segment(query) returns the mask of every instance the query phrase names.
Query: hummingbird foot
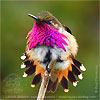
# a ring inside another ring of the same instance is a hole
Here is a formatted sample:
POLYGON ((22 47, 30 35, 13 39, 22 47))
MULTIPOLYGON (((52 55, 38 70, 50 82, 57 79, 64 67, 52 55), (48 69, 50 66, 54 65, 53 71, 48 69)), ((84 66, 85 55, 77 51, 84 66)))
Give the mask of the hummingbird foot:
POLYGON ((49 74, 51 71, 50 67, 49 69, 48 66, 47 64, 46 69, 49 74))

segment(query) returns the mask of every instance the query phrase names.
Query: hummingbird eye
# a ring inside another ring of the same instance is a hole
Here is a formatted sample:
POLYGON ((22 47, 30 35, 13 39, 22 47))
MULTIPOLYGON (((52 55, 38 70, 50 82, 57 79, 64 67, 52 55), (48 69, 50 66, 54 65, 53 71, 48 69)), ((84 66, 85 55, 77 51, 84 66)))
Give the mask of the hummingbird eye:
POLYGON ((52 24, 50 19, 48 22, 47 20, 47 24, 50 24, 48 25, 52 24))

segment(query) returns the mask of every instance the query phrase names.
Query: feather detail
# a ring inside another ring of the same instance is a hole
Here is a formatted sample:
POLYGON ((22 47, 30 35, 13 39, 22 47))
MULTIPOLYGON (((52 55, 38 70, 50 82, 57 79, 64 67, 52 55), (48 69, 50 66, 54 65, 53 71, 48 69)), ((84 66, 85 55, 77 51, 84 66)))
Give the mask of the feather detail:
POLYGON ((65 92, 68 92, 68 81, 64 76, 61 81, 61 84, 64 89, 65 92))
POLYGON ((27 40, 28 46, 28 50, 30 50, 35 47, 36 47, 38 43, 41 45, 46 45, 47 46, 52 45, 50 46, 54 48, 55 43, 56 43, 57 46, 65 51, 66 51, 65 46, 64 48, 63 44, 67 46, 68 46, 67 42, 63 39, 67 39, 68 38, 64 35, 60 33, 55 29, 51 28, 49 25, 44 22, 43 22, 40 24, 39 24, 35 22, 34 25, 33 29, 29 32, 26 38, 27 40), (56 42, 54 41, 58 41, 56 42))
POLYGON ((51 81, 51 80, 50 78, 47 88, 47 92, 55 92, 58 86, 58 80, 57 78, 55 82, 51 81))
POLYGON ((36 75, 40 73, 41 73, 41 77, 43 77, 43 75, 45 71, 46 70, 42 67, 40 67, 42 66, 38 64, 36 67, 36 70, 35 75, 36 75))
POLYGON ((68 42, 67 41, 68 45, 68 48, 70 53, 75 57, 77 53, 78 49, 78 45, 76 40, 74 36, 69 33, 64 29, 63 30, 63 36, 64 34, 67 38, 68 42))
MULTIPOLYGON (((85 67, 81 67, 83 66, 80 62, 73 58, 73 56, 68 56, 68 57, 64 59, 64 61, 59 59, 57 61, 58 65, 60 63, 61 65, 61 62, 63 66, 61 67, 66 66, 65 69, 60 69, 60 67, 53 67, 55 68, 51 70, 51 76, 48 86, 47 91, 50 92, 55 92, 57 88, 59 82, 60 84, 61 82, 62 87, 63 87, 65 92, 68 92, 69 91, 68 86, 68 82, 70 81, 73 85, 74 86, 76 87, 77 85, 77 80, 75 76, 76 76, 81 80, 83 79, 82 72, 81 74, 80 70, 84 71, 85 67), (69 61, 69 65, 68 63, 63 63, 66 61, 69 61)), ((39 60, 35 60, 34 57, 34 53, 33 55, 32 51, 26 51, 28 52, 23 55, 27 57, 26 58, 24 57, 26 60, 22 63, 21 68, 28 68, 24 73, 23 77, 26 77, 32 75, 34 72, 35 74, 35 75, 31 85, 31 87, 35 87, 40 81, 42 77, 43 78, 44 73, 46 69, 45 68, 42 64, 40 64, 39 60)), ((47 58, 50 56, 49 54, 47 58)))
POLYGON ((70 81, 73 85, 74 86, 76 87, 77 86, 77 82, 78 82, 75 76, 76 75, 81 81, 83 78, 82 73, 78 70, 80 69, 81 70, 80 66, 82 66, 82 64, 78 61, 73 58, 74 57, 69 56, 69 58, 68 56, 66 60, 70 60, 70 64, 69 64, 68 68, 67 68, 63 70, 61 70, 59 71, 58 80, 59 84, 61 82, 62 87, 63 87, 65 92, 68 92, 69 91, 68 86, 68 81, 70 81), (76 64, 76 62, 77 62, 77 63, 76 64))
POLYGON ((32 82, 31 87, 35 87, 40 81, 41 79, 41 74, 37 74, 37 76, 36 74, 32 82))
POLYGON ((61 72, 60 70, 58 77, 58 81, 60 84, 61 79, 62 81, 63 75, 62 70, 61 72))

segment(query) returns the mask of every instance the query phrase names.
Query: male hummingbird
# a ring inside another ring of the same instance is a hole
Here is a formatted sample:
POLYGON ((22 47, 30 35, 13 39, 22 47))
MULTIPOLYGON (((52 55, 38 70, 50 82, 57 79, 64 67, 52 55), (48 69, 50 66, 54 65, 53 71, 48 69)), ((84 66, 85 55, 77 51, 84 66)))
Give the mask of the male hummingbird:
POLYGON ((81 72, 80 71, 80 70, 85 71, 86 69, 79 61, 75 59, 75 55, 77 54, 78 49, 78 45, 75 38, 72 34, 70 29, 66 26, 61 24, 51 13, 47 11, 44 11, 40 13, 39 12, 38 16, 35 16, 31 14, 27 14, 35 20, 34 25, 32 29, 28 34, 26 38, 27 40, 27 46, 26 51, 22 57, 21 55, 21 59, 25 61, 21 64, 21 68, 28 68, 24 73, 23 77, 26 77, 32 75, 34 72, 35 74, 31 86, 34 87, 40 82, 41 78, 43 78, 44 73, 46 70, 51 73, 51 78, 50 76, 49 82, 47 87, 47 91, 55 92, 59 83, 61 83, 62 87, 63 87, 65 92, 67 92, 69 91, 68 86, 69 81, 76 87, 78 80, 77 82, 76 76, 80 79, 84 78, 83 77, 81 72), (51 60, 55 59, 56 61, 52 69, 49 69, 48 66, 51 61, 51 60))

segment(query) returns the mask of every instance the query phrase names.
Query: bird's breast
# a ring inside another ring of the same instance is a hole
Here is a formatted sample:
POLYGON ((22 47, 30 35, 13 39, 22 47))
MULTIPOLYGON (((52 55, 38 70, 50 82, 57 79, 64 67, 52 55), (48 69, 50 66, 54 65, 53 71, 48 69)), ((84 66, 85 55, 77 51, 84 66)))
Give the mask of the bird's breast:
POLYGON ((61 69, 62 70, 66 68, 67 68, 67 67, 70 63, 70 61, 66 60, 63 59, 66 58, 69 56, 69 52, 67 50, 66 52, 60 48, 56 46, 55 47, 55 48, 43 46, 39 46, 29 51, 27 51, 28 56, 29 54, 29 59, 35 61, 33 60, 38 60, 40 64, 41 64, 44 69, 46 69, 46 64, 47 66, 48 62, 49 64, 52 59, 56 59, 56 63, 54 67, 52 68, 57 69, 61 69))

